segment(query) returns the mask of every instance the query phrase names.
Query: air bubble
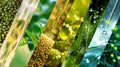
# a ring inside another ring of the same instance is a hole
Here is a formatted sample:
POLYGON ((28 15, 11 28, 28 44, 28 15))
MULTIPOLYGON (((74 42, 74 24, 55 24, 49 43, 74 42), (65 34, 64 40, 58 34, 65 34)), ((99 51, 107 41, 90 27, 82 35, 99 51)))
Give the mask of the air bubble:
POLYGON ((91 7, 90 12, 93 12, 93 9, 91 7))
POLYGON ((100 12, 97 11, 96 13, 98 14, 100 12))
POLYGON ((95 19, 93 22, 94 23, 96 23, 95 19))
POLYGON ((100 9, 103 10, 103 8, 100 9))
POLYGON ((96 19, 96 16, 92 17, 95 19, 96 19))

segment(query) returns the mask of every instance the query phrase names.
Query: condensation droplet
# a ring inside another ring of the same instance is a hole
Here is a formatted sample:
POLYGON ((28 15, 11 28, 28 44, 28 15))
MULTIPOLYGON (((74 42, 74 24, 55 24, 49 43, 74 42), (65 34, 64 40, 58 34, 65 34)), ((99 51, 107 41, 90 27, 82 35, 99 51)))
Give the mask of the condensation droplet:
POLYGON ((99 55, 98 59, 102 58, 100 57, 99 55))
POLYGON ((104 31, 103 30, 102 35, 106 35, 107 33, 108 32, 104 31))
POLYGON ((90 62, 87 58, 86 61, 86 63, 89 63, 90 62))
POLYGON ((103 25, 100 25, 100 28, 103 28, 103 25))

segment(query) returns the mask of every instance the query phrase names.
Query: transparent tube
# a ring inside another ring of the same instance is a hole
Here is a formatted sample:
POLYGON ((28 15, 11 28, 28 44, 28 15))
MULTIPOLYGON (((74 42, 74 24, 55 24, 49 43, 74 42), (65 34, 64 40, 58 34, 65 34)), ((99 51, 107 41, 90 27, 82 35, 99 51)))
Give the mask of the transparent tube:
POLYGON ((9 67, 9 65, 15 53, 15 51, 19 43, 19 42, 23 35, 25 31, 25 30, 27 27, 32 17, 39 2, 39 0, 23 0, 23 2, 22 2, 17 14, 16 15, 15 17, 12 25, 4 42, 0 50, 0 67, 9 67))
POLYGON ((107 45, 111 35, 113 33, 112 31, 116 25, 118 21, 120 14, 119 10, 120 6, 120 1, 118 0, 109 0, 109 2, 107 6, 104 14, 102 18, 102 20, 98 26, 90 43, 88 49, 85 54, 80 64, 82 65, 80 66, 95 67, 96 67, 99 59, 100 59, 105 47, 107 46, 105 45, 107 45), (91 58, 92 56, 92 60, 91 58))
POLYGON ((83 19, 85 15, 86 14, 91 1, 92 0, 74 0, 74 1, 69 12, 67 14, 67 18, 65 20, 63 25, 61 29, 56 37, 54 46, 53 47, 50 51, 47 62, 46 62, 45 66, 48 67, 60 67, 62 62, 64 61, 66 55, 68 50, 71 45, 74 38, 79 28, 83 21, 83 19))
POLYGON ((45 64, 48 58, 48 56, 55 42, 55 40, 59 32, 60 31, 63 24, 66 18, 67 14, 69 11, 74 1, 75 0, 57 0, 57 1, 54 7, 53 12, 52 12, 46 25, 44 28, 43 32, 40 37, 39 41, 31 57, 29 62, 28 63, 27 67, 37 67, 35 66, 43 67, 45 64))
POLYGON ((108 0, 102 1, 102 2, 98 0, 92 0, 92 1, 85 17, 84 16, 84 20, 79 29, 76 36, 75 35, 74 41, 71 46, 69 50, 63 63, 62 62, 62 67, 80 67, 80 63, 85 53, 88 48, 89 44, 91 40, 98 25, 99 24, 102 17, 106 8, 107 3, 108 5, 108 0))

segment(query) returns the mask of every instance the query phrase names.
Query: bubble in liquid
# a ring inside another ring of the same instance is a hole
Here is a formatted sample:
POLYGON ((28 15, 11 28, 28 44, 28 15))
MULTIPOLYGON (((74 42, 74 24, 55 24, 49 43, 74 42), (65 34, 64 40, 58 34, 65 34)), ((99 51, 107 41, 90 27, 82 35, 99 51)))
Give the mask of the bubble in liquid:
POLYGON ((95 19, 93 22, 94 23, 96 23, 95 19))
POLYGON ((91 8, 90 11, 91 12, 95 11, 91 8))
POLYGON ((100 9, 103 10, 103 8, 100 9))
POLYGON ((98 17, 95 16, 92 18, 96 19, 98 17))

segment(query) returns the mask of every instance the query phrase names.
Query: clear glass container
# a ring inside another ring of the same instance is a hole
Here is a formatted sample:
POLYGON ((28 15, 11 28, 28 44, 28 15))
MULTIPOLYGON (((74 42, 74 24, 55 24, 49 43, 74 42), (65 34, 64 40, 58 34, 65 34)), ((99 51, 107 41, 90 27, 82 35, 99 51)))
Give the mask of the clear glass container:
POLYGON ((39 0, 23 0, 19 9, 14 19, 11 27, 5 40, 2 45, 1 49, 0 50, 0 67, 9 67, 9 65, 15 53, 16 47, 17 49, 18 44, 24 33, 33 15, 35 11, 35 9, 36 9, 39 2, 39 0))

